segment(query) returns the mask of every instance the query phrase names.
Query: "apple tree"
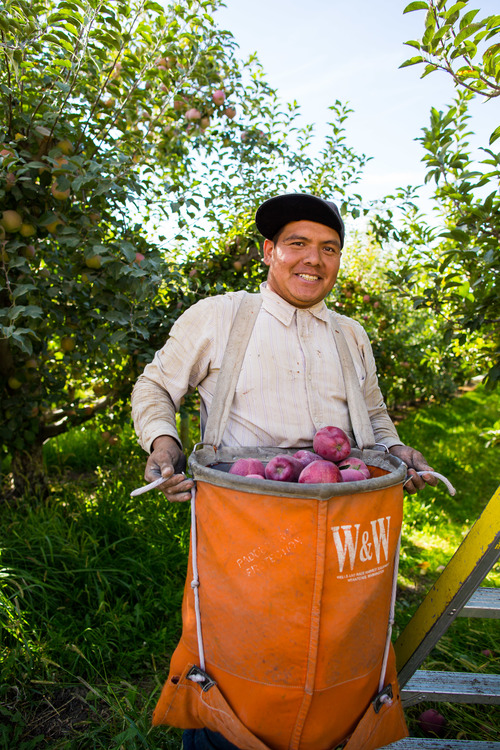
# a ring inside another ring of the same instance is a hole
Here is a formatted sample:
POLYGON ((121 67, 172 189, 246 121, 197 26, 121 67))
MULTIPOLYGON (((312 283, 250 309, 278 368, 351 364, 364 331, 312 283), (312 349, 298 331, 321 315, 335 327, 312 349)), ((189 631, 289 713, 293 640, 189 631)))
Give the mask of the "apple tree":
POLYGON ((487 373, 487 384, 492 387, 500 377, 500 199, 498 193, 498 180, 500 176, 500 154, 494 145, 500 136, 500 125, 495 122, 487 145, 476 155, 470 144, 471 120, 468 107, 473 96, 484 97, 486 108, 490 100, 500 95, 500 14, 480 18, 478 9, 471 9, 467 0, 458 2, 419 0, 409 4, 404 12, 426 10, 423 38, 406 42, 419 52, 402 65, 425 65, 422 77, 437 71, 444 71, 453 77, 457 90, 456 100, 443 111, 432 108, 429 125, 422 129, 423 160, 426 166, 426 182, 434 185, 433 201, 440 223, 431 227, 423 216, 416 223, 407 208, 414 203, 403 190, 374 221, 379 239, 397 244, 402 261, 399 270, 391 276, 395 289, 412 300, 416 308, 432 309, 440 319, 445 344, 473 352, 478 372, 487 373))
POLYGON ((217 27, 212 15, 218 4, 209 0, 184 0, 163 6, 151 0, 119 0, 111 4, 99 0, 5 0, 0 11, 0 105, 3 114, 0 135, 0 426, 3 457, 9 459, 16 492, 44 493, 46 485, 41 456, 44 441, 105 412, 110 420, 118 416, 142 367, 163 340, 182 306, 184 276, 174 259, 165 256, 164 245, 211 195, 199 180, 200 163, 217 160, 223 148, 229 160, 239 160, 241 124, 236 123, 235 112, 259 112, 268 93, 257 74, 253 90, 245 88, 241 63, 236 59, 233 37, 217 27))

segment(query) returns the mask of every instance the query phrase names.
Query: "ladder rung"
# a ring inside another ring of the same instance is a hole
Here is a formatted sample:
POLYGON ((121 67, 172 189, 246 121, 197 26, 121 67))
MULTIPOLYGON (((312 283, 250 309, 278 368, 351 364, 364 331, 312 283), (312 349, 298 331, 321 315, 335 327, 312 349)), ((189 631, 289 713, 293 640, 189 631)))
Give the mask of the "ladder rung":
POLYGON ((389 745, 384 746, 384 750, 500 750, 500 743, 491 741, 459 740, 455 740, 431 738, 427 739, 415 738, 410 737, 398 741, 389 745))
POLYGON ((410 706, 425 700, 446 701, 454 703, 489 704, 500 704, 500 675, 492 674, 451 672, 417 670, 401 690, 401 697, 404 706, 410 706))
POLYGON ((477 617, 500 618, 500 588, 495 588, 479 587, 471 597, 466 604, 458 614, 458 616, 469 617, 477 617))

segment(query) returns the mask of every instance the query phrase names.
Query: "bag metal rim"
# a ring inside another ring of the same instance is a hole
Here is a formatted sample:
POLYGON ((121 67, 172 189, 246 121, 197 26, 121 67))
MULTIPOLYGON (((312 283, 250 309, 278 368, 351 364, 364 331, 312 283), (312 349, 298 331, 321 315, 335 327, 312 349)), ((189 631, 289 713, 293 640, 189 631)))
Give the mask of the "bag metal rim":
MULTIPOLYGON (((214 469, 212 464, 233 464, 238 458, 255 457, 265 463, 278 454, 293 454, 298 448, 256 447, 221 447, 216 450, 213 446, 202 444, 201 448, 192 452, 189 458, 189 467, 193 478, 216 486, 240 491, 252 494, 269 495, 283 497, 328 499, 334 497, 364 493, 403 484, 407 476, 407 466, 401 459, 378 450, 364 449, 352 449, 351 454, 360 458, 369 465, 377 467, 389 473, 366 480, 332 484, 299 484, 295 482, 281 482, 250 478, 229 474, 227 470, 214 469)), ((304 450, 313 450, 306 446, 304 450)))

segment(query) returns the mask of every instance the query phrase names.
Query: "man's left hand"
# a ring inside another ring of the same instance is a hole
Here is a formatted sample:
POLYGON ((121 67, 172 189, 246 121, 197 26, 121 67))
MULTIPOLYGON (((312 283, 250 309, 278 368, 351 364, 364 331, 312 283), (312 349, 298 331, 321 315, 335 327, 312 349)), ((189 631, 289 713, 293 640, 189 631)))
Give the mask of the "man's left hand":
POLYGON ((413 494, 422 489, 428 484, 432 486, 436 486, 439 480, 430 474, 424 474, 421 476, 416 472, 423 471, 435 471, 428 464, 425 458, 420 452, 409 446, 403 445, 394 445, 388 451, 393 455, 401 459, 408 467, 408 476, 409 480, 404 487, 409 494, 413 494))

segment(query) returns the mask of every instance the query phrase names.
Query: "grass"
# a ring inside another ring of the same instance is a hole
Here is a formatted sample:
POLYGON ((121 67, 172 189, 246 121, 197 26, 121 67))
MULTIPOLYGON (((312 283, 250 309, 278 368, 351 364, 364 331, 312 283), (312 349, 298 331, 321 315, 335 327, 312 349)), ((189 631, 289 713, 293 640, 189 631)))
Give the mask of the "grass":
MULTIPOLYGON (((451 557, 500 484, 500 446, 491 437, 499 425, 500 393, 485 393, 484 388, 477 388, 443 405, 429 405, 413 413, 397 427, 403 441, 420 449, 434 469, 448 477, 458 492, 452 498, 442 484, 435 490, 427 489, 418 495, 406 496, 399 582, 399 593, 396 617, 396 633, 400 631, 451 557)), ((421 667, 431 670, 500 673, 500 620, 457 618, 421 667)), ((409 708, 405 713, 413 736, 425 736, 418 726, 418 716, 427 708, 437 708, 447 721, 447 737, 456 739, 500 741, 500 706, 426 703, 409 708)), ((496 564, 485 579, 483 585, 500 588, 500 565, 496 564)))
MULTIPOLYGON (((124 749, 177 750, 180 746, 180 731, 150 728, 151 713, 168 670, 169 657, 179 637, 181 601, 189 539, 189 509, 186 504, 169 505, 160 493, 148 493, 131 500, 129 491, 142 482, 144 458, 129 427, 111 447, 93 430, 74 432, 46 445, 46 460, 53 490, 49 500, 32 505, 29 498, 15 505, 3 503, 0 534, 0 748, 22 750, 49 748, 56 750, 124 749)), ((495 490, 500 476, 500 447, 486 447, 500 412, 500 394, 478 388, 443 406, 427 406, 407 416, 398 427, 403 440, 423 450, 434 468, 448 477, 458 490, 454 499, 441 487, 407 497, 396 628, 401 629, 495 490)), ((499 621, 457 620, 426 661, 425 668, 500 672, 499 621)), ((499 739, 500 708, 443 704, 438 707, 447 720, 447 737, 485 740, 499 739)), ((407 710, 411 732, 420 735, 416 717, 429 703, 407 710)), ((497 565, 488 576, 487 585, 500 586, 500 571, 497 565)))

